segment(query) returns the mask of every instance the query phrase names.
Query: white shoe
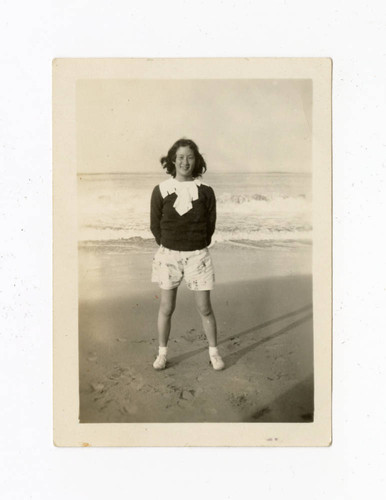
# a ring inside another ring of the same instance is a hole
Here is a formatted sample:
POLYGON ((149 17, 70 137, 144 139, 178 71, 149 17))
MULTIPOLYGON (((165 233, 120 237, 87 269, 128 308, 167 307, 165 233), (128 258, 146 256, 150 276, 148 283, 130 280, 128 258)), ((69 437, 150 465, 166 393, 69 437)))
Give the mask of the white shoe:
POLYGON ((153 364, 154 369, 158 370, 162 370, 165 369, 167 363, 167 359, 166 355, 162 354, 158 354, 157 358, 156 359, 153 364))
POLYGON ((219 354, 212 354, 214 355, 210 355, 210 361, 212 365, 214 370, 221 370, 225 368, 225 364, 223 360, 219 354))

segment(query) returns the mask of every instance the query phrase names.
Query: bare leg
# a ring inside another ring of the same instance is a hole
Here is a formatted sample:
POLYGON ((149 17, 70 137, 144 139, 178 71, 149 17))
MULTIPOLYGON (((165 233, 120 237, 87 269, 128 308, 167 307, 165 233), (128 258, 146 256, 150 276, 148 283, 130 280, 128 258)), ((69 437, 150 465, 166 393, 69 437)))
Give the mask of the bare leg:
POLYGON ((210 347, 217 347, 217 333, 216 320, 212 308, 210 300, 210 291, 195 291, 194 293, 195 295, 196 305, 202 321, 203 327, 205 333, 210 347))
POLYGON ((175 288, 171 290, 165 290, 161 289, 161 294, 160 303, 157 326, 158 326, 159 346, 163 347, 167 346, 168 341, 170 333, 171 325, 171 318, 175 308, 176 302, 177 290, 179 289, 175 288))

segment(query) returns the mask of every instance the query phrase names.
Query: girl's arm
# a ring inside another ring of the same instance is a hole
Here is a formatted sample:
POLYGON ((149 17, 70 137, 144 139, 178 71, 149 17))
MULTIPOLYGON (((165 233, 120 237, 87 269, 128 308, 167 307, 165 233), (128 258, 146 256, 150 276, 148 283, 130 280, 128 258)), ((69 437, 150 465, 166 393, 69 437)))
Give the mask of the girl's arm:
POLYGON ((154 189, 152 193, 151 200, 150 223, 150 227, 151 231, 155 238, 158 245, 160 245, 161 241, 161 232, 160 223, 162 215, 162 202, 163 200, 158 184, 154 189))
POLYGON ((215 230, 216 220, 216 200, 214 192, 212 188, 211 187, 209 193, 208 206, 208 210, 207 233, 207 246, 209 246, 211 242, 212 237, 215 230))

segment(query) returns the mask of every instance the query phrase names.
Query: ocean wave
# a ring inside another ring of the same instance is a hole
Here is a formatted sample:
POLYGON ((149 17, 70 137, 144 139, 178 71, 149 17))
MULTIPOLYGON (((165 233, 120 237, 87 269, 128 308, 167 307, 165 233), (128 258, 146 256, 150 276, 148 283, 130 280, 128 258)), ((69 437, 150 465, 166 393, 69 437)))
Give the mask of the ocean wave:
POLYGON ((311 201, 307 199, 306 194, 300 194, 296 196, 268 196, 257 193, 251 194, 236 194, 224 193, 217 198, 217 209, 218 213, 228 214, 227 213, 248 215, 267 214, 307 214, 311 212, 311 201))
MULTIPOLYGON (((292 196, 280 194, 244 193, 235 194, 233 193, 225 192, 217 196, 217 209, 218 213, 229 214, 229 213, 240 214, 249 214, 253 215, 257 214, 278 213, 306 213, 311 211, 311 201, 306 194, 300 193, 292 196)), ((109 193, 90 193, 81 197, 80 204, 80 213, 87 217, 96 219, 102 214, 108 215, 113 219, 120 219, 123 213, 133 217, 148 218, 150 210, 150 198, 148 193, 132 193, 125 191, 118 191, 113 194, 109 193)))

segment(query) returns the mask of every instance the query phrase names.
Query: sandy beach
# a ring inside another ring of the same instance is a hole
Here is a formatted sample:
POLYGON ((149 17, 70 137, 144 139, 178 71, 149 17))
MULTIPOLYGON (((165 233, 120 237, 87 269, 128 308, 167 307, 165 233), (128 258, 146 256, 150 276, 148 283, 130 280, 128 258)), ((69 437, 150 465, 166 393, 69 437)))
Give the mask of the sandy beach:
POLYGON ((80 383, 80 422, 90 423, 105 422, 307 422, 313 420, 313 344, 312 309, 311 245, 250 246, 242 243, 215 245, 211 250, 216 272, 216 287, 212 294, 212 303, 217 320, 219 348, 226 365, 225 371, 215 372, 209 364, 207 344, 191 293, 182 282, 178 292, 177 307, 173 318, 167 369, 158 373, 152 366, 158 347, 156 325, 159 298, 158 285, 150 283, 150 271, 155 245, 144 248, 127 248, 124 243, 113 246, 91 246, 79 248, 79 355, 80 383))

